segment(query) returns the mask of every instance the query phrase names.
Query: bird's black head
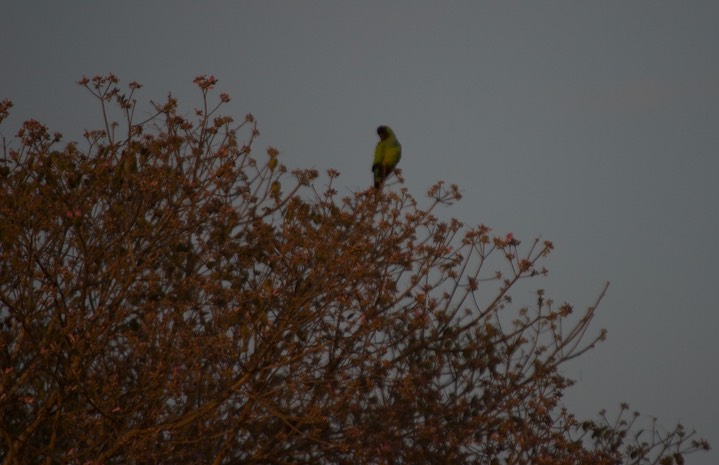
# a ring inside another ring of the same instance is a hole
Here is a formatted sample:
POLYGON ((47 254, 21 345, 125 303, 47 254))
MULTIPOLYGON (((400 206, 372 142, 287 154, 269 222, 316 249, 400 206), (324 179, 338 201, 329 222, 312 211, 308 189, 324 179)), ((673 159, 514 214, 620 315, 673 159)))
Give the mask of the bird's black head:
POLYGON ((377 129, 377 133, 379 136, 381 140, 385 140, 388 136, 389 135, 388 131, 388 127, 383 125, 384 126, 379 126, 377 129))

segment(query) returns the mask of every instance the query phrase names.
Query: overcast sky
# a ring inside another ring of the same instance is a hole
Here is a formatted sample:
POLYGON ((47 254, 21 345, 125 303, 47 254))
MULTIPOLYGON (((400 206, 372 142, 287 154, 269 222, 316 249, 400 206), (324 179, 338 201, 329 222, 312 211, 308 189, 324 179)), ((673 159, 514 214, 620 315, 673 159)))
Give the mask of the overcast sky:
MULTIPOLYGON (((485 223, 501 235, 511 232, 527 245, 535 237, 551 240, 557 248, 546 264, 552 276, 536 283, 557 301, 568 301, 580 308, 591 304, 607 280, 612 283, 594 324, 609 331, 608 341, 567 368, 565 374, 580 381, 565 397, 569 407, 584 416, 606 407, 612 412, 622 400, 671 427, 677 420, 697 429, 719 449, 719 311, 717 277, 719 250, 719 1, 475 1, 471 2, 269 1, 153 1, 4 1, 0 18, 0 97, 14 100, 13 117, 0 127, 0 133, 8 139, 25 119, 36 118, 71 140, 80 140, 83 129, 99 127, 97 104, 75 82, 84 75, 115 73, 126 83, 135 79, 145 85, 138 96, 142 112, 172 91, 189 114, 200 98, 191 80, 202 73, 218 77, 217 91, 234 97, 225 110, 240 119, 249 111, 256 116, 262 134, 257 147, 276 146, 288 166, 340 169, 340 193, 365 189, 371 182, 370 165, 378 124, 391 125, 403 145, 402 171, 411 192, 418 198, 438 179, 460 185, 465 198, 448 213, 470 225, 485 223)), ((689 464, 719 464, 719 452, 691 455, 689 464)), ((531 292, 514 300, 531 305, 531 292)))

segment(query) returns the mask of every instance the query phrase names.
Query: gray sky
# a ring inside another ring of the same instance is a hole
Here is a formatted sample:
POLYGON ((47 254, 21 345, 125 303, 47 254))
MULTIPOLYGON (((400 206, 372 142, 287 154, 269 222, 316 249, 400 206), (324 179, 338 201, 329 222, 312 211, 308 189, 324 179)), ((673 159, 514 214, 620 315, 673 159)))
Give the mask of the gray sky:
MULTIPOLYGON (((0 127, 3 136, 12 136, 23 119, 34 118, 78 141, 84 128, 99 127, 96 102, 74 83, 83 75, 114 73, 126 83, 135 79, 144 84, 138 99, 149 113, 149 100, 162 100, 170 90, 189 113, 200 99, 191 79, 203 73, 219 77, 217 92, 227 92, 234 98, 224 111, 239 118, 251 111, 258 119, 262 135, 256 149, 275 145, 288 166, 340 169, 339 187, 347 192, 369 187, 371 158, 378 124, 391 124, 403 145, 402 169, 408 187, 418 199, 437 179, 461 185, 465 198, 449 212, 469 225, 484 223, 501 235, 511 231, 527 245, 536 235, 554 242, 556 250, 547 263, 552 276, 536 283, 555 299, 581 308, 591 304, 607 280, 612 283, 594 326, 609 329, 608 341, 567 368, 567 375, 581 380, 569 392, 565 402, 578 413, 589 416, 605 406, 612 412, 622 400, 671 427, 677 420, 697 429, 719 449, 718 308, 716 286, 719 219, 719 1, 627 1, 359 2, 335 1, 193 2, 5 1, 0 18, 0 97, 14 100, 13 117, 0 127)), ((690 456, 691 464, 719 464, 718 451, 690 456)), ((526 304, 534 300, 529 290, 514 300, 526 304)))

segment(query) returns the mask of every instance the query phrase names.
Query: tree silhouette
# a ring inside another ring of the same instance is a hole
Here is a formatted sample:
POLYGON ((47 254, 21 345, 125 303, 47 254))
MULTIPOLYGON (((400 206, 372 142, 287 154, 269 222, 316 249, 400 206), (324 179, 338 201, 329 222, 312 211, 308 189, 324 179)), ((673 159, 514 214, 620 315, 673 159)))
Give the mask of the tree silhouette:
MULTIPOLYGON (((316 170, 287 171, 274 148, 255 156, 254 143, 259 134, 252 114, 237 123, 217 111, 230 97, 222 93, 216 106, 207 99, 217 80, 212 76, 197 77, 203 103, 192 119, 181 116, 175 98, 153 105, 154 115, 142 123, 134 120, 138 82, 121 89, 114 75, 82 78, 81 82, 101 103, 103 129, 86 131, 83 143, 65 143, 36 120, 24 122, 14 142, 4 146, 0 175, 0 455, 3 464, 242 464, 257 463, 408 464, 412 463, 545 464, 683 463, 683 454, 709 445, 681 428, 633 433, 635 418, 624 405, 616 419, 578 420, 561 405, 562 392, 573 383, 558 372, 560 364, 580 355, 604 338, 604 332, 587 336, 596 305, 577 314, 569 304, 556 305, 540 288, 528 305, 515 305, 510 294, 525 280, 548 273, 542 264, 554 246, 536 240, 525 246, 511 235, 494 235, 488 227, 439 220, 434 211, 461 198, 457 186, 433 185, 424 208, 398 183, 378 194, 371 188, 341 198, 332 185, 339 173, 329 170, 325 189, 318 190, 316 170)), ((0 104, 0 120, 7 117, 11 102, 0 104)))

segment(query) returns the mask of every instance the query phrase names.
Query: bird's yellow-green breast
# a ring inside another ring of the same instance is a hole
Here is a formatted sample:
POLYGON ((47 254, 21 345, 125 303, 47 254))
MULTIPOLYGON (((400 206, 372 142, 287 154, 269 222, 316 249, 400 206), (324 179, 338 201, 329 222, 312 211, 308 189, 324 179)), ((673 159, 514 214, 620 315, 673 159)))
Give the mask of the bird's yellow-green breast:
POLYGON ((375 155, 373 164, 380 164, 388 168, 394 168, 401 158, 401 145, 398 140, 392 129, 387 126, 380 126, 377 130, 380 140, 377 144, 375 151, 375 155))

